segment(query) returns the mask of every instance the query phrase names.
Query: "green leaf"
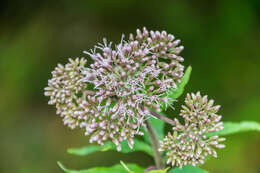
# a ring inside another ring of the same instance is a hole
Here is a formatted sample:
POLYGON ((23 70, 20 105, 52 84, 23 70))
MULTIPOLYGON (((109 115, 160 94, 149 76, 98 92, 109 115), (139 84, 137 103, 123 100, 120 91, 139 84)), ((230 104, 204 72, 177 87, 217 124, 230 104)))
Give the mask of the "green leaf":
MULTIPOLYGON (((111 167, 100 167, 92 168, 84 170, 72 170, 68 169, 60 162, 58 162, 59 167, 65 172, 68 173, 129 173, 122 165, 118 164, 111 167)), ((144 168, 142 168, 135 164, 127 164, 125 165, 130 171, 131 169, 131 173, 143 173, 145 171, 144 168)))
POLYGON ((62 163, 58 161, 57 163, 60 168, 64 171, 67 172, 69 170, 66 168, 65 167, 62 163))
POLYGON ((208 173, 208 171, 206 171, 198 167, 190 166, 192 165, 188 165, 186 166, 182 167, 184 168, 174 168, 169 171, 169 173, 208 173))
POLYGON ((177 84, 177 88, 175 89, 171 89, 166 93, 168 93, 167 96, 169 99, 168 103, 167 104, 164 102, 161 103, 161 108, 162 110, 166 109, 169 105, 173 103, 173 101, 174 101, 183 94, 184 90, 184 89, 190 78, 191 73, 192 69, 192 67, 190 66, 186 69, 185 73, 181 79, 181 82, 177 84))
MULTIPOLYGON (((99 145, 93 145, 85 146, 81 148, 72 148, 67 150, 67 152, 71 154, 83 156, 96 152, 101 151, 105 151, 112 150, 117 151, 116 148, 115 144, 114 144, 111 142, 106 142, 103 146, 99 145)), ((124 153, 128 153, 136 151, 141 151, 153 156, 153 151, 151 147, 149 145, 142 141, 135 139, 133 149, 129 148, 128 144, 126 140, 121 142, 121 146, 122 148, 120 152, 124 153)))
POLYGON ((170 168, 169 167, 163 170, 154 170, 147 172, 150 173, 167 173, 167 172, 170 168))
POLYGON ((210 133, 207 134, 208 137, 216 135, 221 136, 229 135, 231 134, 243 132, 252 131, 260 131, 260 123, 251 121, 244 121, 239 123, 229 122, 225 122, 223 123, 224 129, 220 131, 216 132, 210 133))
POLYGON ((126 169, 128 173, 135 173, 131 171, 126 164, 122 161, 120 161, 120 163, 125 169, 125 171, 126 169))

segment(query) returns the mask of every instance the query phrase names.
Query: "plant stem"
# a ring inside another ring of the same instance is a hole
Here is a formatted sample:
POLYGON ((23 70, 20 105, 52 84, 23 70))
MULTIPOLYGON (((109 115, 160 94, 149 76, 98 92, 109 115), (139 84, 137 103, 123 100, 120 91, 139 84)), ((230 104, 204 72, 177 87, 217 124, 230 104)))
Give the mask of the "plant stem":
POLYGON ((150 138, 151 144, 154 151, 154 158, 156 166, 159 169, 163 169, 164 167, 163 159, 158 149, 159 149, 159 141, 156 133, 153 127, 152 128, 152 124, 151 124, 148 119, 146 122, 148 134, 150 138))
MULTIPOLYGON (((159 114, 150 110, 149 111, 151 114, 152 115, 157 118, 173 126, 176 126, 176 124, 174 120, 170 119, 167 117, 159 114)), ((142 110, 144 110, 144 106, 143 105, 139 105, 142 110)))
MULTIPOLYGON (((152 125, 149 121, 150 120, 145 121, 145 122, 147 126, 148 135, 149 135, 152 147, 154 151, 154 158, 156 166, 159 169, 163 169, 165 167, 162 156, 161 155, 158 149, 159 149, 159 142, 157 134, 152 125)), ((173 126, 176 126, 176 124, 174 120, 170 119, 167 117, 159 114, 150 110, 149 111, 151 114, 152 115, 157 118, 173 126)), ((142 110, 143 110, 146 108, 142 105, 139 105, 142 110)))
POLYGON ((152 111, 149 112, 155 117, 173 126, 176 126, 176 124, 174 120, 167 118, 169 117, 164 116, 152 111))

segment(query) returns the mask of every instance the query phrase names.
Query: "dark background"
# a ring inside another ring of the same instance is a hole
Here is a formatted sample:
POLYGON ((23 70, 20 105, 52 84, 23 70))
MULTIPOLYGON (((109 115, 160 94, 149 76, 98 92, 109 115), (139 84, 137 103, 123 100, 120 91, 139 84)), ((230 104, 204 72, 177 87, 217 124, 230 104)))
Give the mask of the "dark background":
MULTIPOLYGON (((254 120, 260 122, 260 18, 260 0, 214 0, 210 1, 202 0, 191 1, 187 0, 146 1, 134 0, 110 0, 88 1, 84 0, 74 1, 70 0, 58 1, 9 1, 0 1, 0 147, 0 173, 57 173, 61 172, 56 163, 58 159, 70 168, 79 169, 88 168, 99 165, 106 166, 118 163, 120 159, 129 162, 136 162, 143 167, 152 164, 153 159, 139 152, 128 155, 112 152, 99 153, 84 157, 73 156, 66 153, 66 149, 70 147, 80 147, 88 144, 88 139, 83 132, 78 130, 72 131, 62 125, 61 118, 55 115, 55 107, 47 105, 48 98, 44 97, 43 92, 52 71, 57 63, 66 63, 67 59, 84 56, 82 50, 88 50, 105 37, 115 42, 119 41, 122 33, 128 34, 144 26, 153 30, 165 30, 181 39, 185 49, 182 54, 185 59, 185 66, 192 65, 193 69, 191 79, 185 92, 200 90, 202 94, 208 94, 210 98, 214 98, 217 104, 222 105, 221 113, 225 121, 254 120)), ((227 136, 226 148, 219 152, 219 158, 210 160, 202 167, 212 172, 253 173, 260 172, 260 135, 255 132, 227 136)), ((184 96, 182 96, 176 106, 183 102, 184 96)), ((176 115, 178 111, 172 112, 172 116, 176 115)))

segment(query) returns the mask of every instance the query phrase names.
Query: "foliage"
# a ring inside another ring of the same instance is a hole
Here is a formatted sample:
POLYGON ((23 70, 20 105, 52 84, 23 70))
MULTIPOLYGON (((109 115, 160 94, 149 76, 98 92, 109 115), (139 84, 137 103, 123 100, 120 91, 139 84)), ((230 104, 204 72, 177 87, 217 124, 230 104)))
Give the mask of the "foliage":
MULTIPOLYGON (((68 173, 89 173, 122 172, 135 173, 144 172, 145 169, 138 166, 134 164, 126 164, 121 161, 121 165, 119 164, 109 167, 100 167, 92 168, 85 170, 70 170, 66 168, 59 162, 58 163, 61 169, 68 173)), ((249 121, 245 121, 238 123, 228 122, 224 122, 224 129, 219 131, 206 134, 206 136, 210 137, 218 135, 219 136, 223 136, 242 132, 251 131, 260 131, 260 123, 249 121)), ((120 152, 124 153, 128 153, 136 151, 140 151, 148 154, 153 157, 153 148, 149 145, 150 141, 148 133, 145 130, 144 137, 144 141, 139 140, 134 138, 134 144, 133 149, 130 149, 128 145, 126 140, 121 142, 122 149, 120 152)), ((90 145, 79 148, 71 148, 67 150, 68 153, 81 156, 85 156, 95 152, 99 152, 99 151, 103 152, 108 150, 117 151, 116 146, 111 142, 106 142, 103 146, 97 145, 90 145)), ((189 80, 191 73, 192 68, 189 66, 185 72, 184 76, 182 77, 181 81, 178 85, 177 89, 173 89, 168 92, 167 96, 171 101, 175 100, 183 94, 185 87, 189 80)), ((187 173, 191 172, 196 173, 206 173, 208 172, 198 167, 188 165, 181 168, 167 168, 163 170, 153 170, 148 173, 166 173, 167 171, 170 173, 187 173)), ((162 140, 164 137, 164 122, 159 119, 155 118, 150 118, 149 120, 155 130, 157 134, 158 139, 162 140)), ((160 107, 166 109, 168 105, 162 103, 160 107)), ((166 116, 168 116, 163 113, 160 113, 166 116)))
POLYGON ((212 136, 216 135, 223 136, 238 133, 250 131, 260 131, 260 123, 251 121, 243 121, 239 123, 231 122, 224 122, 224 129, 218 132, 210 133, 206 135, 208 136, 212 136))
POLYGON ((130 170, 134 170, 134 172, 134 173, 139 173, 143 173, 144 171, 145 170, 137 165, 133 164, 127 164, 126 166, 129 170, 124 169, 126 168, 119 164, 118 164, 111 167, 100 167, 92 168, 84 170, 72 170, 68 169, 60 162, 58 162, 59 167, 65 172, 68 173, 133 173, 133 172, 129 171, 130 170))
MULTIPOLYGON (((186 69, 185 73, 182 78, 180 83, 177 84, 177 88, 175 89, 171 89, 169 92, 168 96, 170 99, 168 100, 175 100, 183 94, 185 86, 186 86, 190 78, 191 73, 192 69, 192 67, 190 66, 186 69)), ((149 120, 153 126, 157 133, 159 139, 161 140, 163 139, 165 135, 164 134, 164 122, 156 118, 150 118, 149 120)), ((149 143, 149 137, 146 131, 144 137, 145 141, 149 143)), ((161 108, 162 110, 167 108, 168 105, 164 104, 166 103, 161 103, 161 108)), ((162 112, 159 114, 166 116, 168 116, 164 113, 162 112)), ((171 105, 174 102, 170 102, 171 105)))
MULTIPOLYGON (((91 145, 85 146, 81 148, 72 148, 68 149, 68 153, 76 155, 85 156, 95 152, 102 151, 102 152, 110 150, 116 151, 117 150, 115 145, 111 142, 106 142, 103 146, 97 145, 91 145)), ((124 153, 128 153, 136 151, 141 151, 146 153, 150 155, 151 156, 153 156, 153 151, 151 147, 147 144, 142 141, 135 139, 134 142, 135 140, 134 144, 133 149, 130 149, 127 143, 127 141, 123 141, 121 142, 122 148, 121 152, 124 153)))
MULTIPOLYGON (((110 173, 108 172, 115 173, 113 172, 118 173, 143 173, 144 171, 144 169, 135 164, 125 164, 124 162, 120 161, 120 163, 110 167, 100 167, 92 168, 84 170, 71 170, 66 168, 61 162, 57 162, 60 168, 67 173, 110 173)), ((176 168, 169 170, 170 169, 169 167, 163 170, 154 170, 147 172, 150 173, 167 173, 168 170, 168 173, 208 173, 207 171, 203 170, 200 168, 192 166, 185 166, 182 168, 176 168)))
POLYGON ((196 167, 188 165, 189 166, 186 166, 182 168, 175 168, 170 170, 169 173, 208 173, 208 172, 198 167, 196 167))
POLYGON ((147 172, 150 173, 167 173, 167 172, 170 168, 168 166, 168 168, 161 170, 154 170, 147 172))
POLYGON ((165 109, 171 104, 179 97, 183 94, 184 90, 186 85, 189 81, 192 69, 192 67, 190 66, 186 69, 185 73, 182 78, 180 83, 177 84, 177 88, 175 90, 174 88, 169 90, 167 93, 167 97, 169 98, 169 102, 168 102, 169 104, 164 103, 166 102, 161 103, 161 109, 163 110, 165 109))

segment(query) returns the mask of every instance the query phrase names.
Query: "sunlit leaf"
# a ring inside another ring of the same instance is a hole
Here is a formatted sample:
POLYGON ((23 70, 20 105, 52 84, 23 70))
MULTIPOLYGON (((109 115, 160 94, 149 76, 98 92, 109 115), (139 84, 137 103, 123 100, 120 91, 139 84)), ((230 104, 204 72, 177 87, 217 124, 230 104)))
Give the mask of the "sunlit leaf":
POLYGON ((171 169, 168 173, 208 173, 208 171, 206 171, 198 167, 193 167, 195 166, 186 165, 188 166, 184 166, 183 168, 175 168, 171 169))
MULTIPOLYGON (((67 150, 68 153, 78 155, 83 156, 96 152, 101 151, 105 151, 112 150, 117 151, 116 148, 115 144, 114 144, 111 142, 106 142, 103 146, 99 145, 92 145, 86 146, 79 148, 72 148, 67 150)), ((123 141, 121 144, 121 148, 122 148, 120 152, 124 153, 128 153, 136 151, 141 151, 153 156, 153 151, 150 145, 149 145, 142 141, 135 139, 133 149, 131 149, 128 145, 127 141, 123 141)))
MULTIPOLYGON (((92 168, 84 170, 72 170, 68 169, 60 162, 58 162, 59 167, 65 172, 68 173, 129 173, 122 165, 118 164, 111 167, 100 167, 92 168)), ((126 167, 130 170, 131 170, 131 173, 142 173, 144 172, 144 168, 142 168, 135 164, 125 164, 126 167)))
POLYGON ((163 170, 154 170, 147 172, 150 173, 167 173, 167 172, 170 168, 169 167, 163 170))
POLYGON ((122 161, 120 161, 120 163, 125 169, 128 173, 134 173, 134 172, 130 170, 126 164, 122 161))
POLYGON ((207 134, 207 136, 212 136, 216 135, 223 136, 232 134, 237 133, 251 131, 260 131, 260 123, 251 121, 245 121, 237 123, 233 122, 224 122, 223 127, 224 125, 224 129, 218 132, 215 132, 207 134))
POLYGON ((191 73, 192 69, 192 67, 190 66, 186 69, 185 73, 182 78, 180 83, 177 84, 177 88, 176 89, 172 89, 168 92, 167 96, 168 94, 169 102, 168 100, 167 104, 164 102, 161 103, 161 108, 162 110, 166 109, 169 105, 173 103, 174 99, 175 100, 183 94, 184 90, 184 89, 190 78, 191 73))

